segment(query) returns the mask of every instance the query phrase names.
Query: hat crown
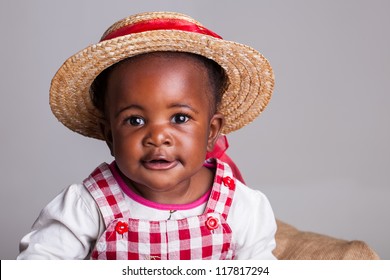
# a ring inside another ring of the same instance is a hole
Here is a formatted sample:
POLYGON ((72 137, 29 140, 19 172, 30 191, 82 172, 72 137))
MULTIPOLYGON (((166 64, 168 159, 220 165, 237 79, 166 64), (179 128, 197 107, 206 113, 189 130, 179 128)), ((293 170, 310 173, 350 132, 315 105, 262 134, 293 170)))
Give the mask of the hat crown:
MULTIPOLYGON (((118 21, 109 27, 104 33, 101 38, 101 41, 107 40, 107 38, 112 39, 110 38, 114 37, 109 35, 112 34, 123 28, 130 26, 135 26, 138 24, 147 22, 152 23, 152 22, 157 23, 150 30, 166 29, 158 26, 158 24, 162 22, 169 23, 169 22, 173 24, 179 22, 193 25, 198 27, 199 29, 209 31, 209 33, 213 33, 217 37, 221 38, 220 36, 211 31, 207 29, 199 22, 187 15, 179 13, 173 12, 148 12, 146 13, 141 13, 130 16, 122 19, 118 21)), ((178 29, 177 27, 173 29, 178 29)))

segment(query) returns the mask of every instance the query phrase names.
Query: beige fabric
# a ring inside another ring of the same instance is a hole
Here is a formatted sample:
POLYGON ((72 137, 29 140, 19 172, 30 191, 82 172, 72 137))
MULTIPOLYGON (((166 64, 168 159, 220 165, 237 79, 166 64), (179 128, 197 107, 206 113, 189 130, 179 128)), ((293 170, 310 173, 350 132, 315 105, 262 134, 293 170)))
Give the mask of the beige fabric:
POLYGON ((276 235, 276 242, 277 246, 273 252, 278 259, 285 260, 370 260, 379 259, 379 257, 367 244, 362 241, 349 241, 338 239, 328 236, 310 232, 299 231, 296 228, 281 221, 277 220, 278 229, 276 235))

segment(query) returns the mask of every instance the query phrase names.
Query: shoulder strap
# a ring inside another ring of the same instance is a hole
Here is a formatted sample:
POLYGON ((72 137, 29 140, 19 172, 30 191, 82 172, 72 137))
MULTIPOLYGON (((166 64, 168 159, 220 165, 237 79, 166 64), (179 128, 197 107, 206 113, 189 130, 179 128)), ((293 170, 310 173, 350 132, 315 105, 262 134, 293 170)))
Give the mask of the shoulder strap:
POLYGON ((103 163, 92 172, 89 177, 84 180, 83 184, 91 194, 98 206, 102 214, 106 227, 112 220, 129 216, 130 212, 125 200, 123 193, 120 188, 111 171, 108 164, 103 163))
POLYGON ((216 212, 220 213, 226 220, 228 215, 234 194, 236 182, 236 180, 229 165, 217 159, 215 160, 216 168, 216 172, 213 186, 211 194, 208 202, 206 208, 206 213, 216 212))

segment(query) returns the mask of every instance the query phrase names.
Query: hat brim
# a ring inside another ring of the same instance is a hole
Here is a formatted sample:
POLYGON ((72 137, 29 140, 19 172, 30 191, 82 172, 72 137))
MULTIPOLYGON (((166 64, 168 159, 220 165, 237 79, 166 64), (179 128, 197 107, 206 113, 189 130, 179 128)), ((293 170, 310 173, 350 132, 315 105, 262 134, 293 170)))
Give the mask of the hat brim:
POLYGON ((53 113, 61 123, 70 129, 85 136, 100 139, 105 139, 101 131, 100 124, 103 118, 102 114, 92 103, 90 96, 90 86, 97 76, 105 69, 124 59, 141 54, 160 51, 173 51, 195 53, 213 60, 219 64, 226 72, 229 84, 223 95, 221 103, 218 109, 225 117, 225 125, 221 133, 227 134, 239 129, 251 122, 265 109, 272 95, 274 84, 274 77, 272 69, 266 58, 256 50, 248 46, 234 42, 224 40, 201 34, 176 30, 155 30, 127 35, 104 41, 90 46, 70 57, 59 69, 52 80, 50 91, 50 105, 53 113))

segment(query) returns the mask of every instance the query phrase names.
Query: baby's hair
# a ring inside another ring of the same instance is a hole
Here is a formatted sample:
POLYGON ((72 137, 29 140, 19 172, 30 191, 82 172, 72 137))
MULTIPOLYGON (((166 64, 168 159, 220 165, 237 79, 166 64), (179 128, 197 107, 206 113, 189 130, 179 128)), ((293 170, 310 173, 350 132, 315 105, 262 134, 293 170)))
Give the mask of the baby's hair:
POLYGON ((214 114, 217 110, 222 98, 222 96, 227 87, 228 83, 227 75, 222 67, 214 61, 203 56, 191 53, 183 52, 173 52, 166 51, 162 52, 155 52, 143 54, 123 60, 106 69, 99 74, 92 84, 90 90, 90 95, 93 103, 96 108, 105 115, 105 95, 107 88, 107 84, 110 73, 119 65, 129 60, 134 59, 139 57, 152 56, 164 57, 168 58, 180 56, 194 59, 201 63, 206 68, 209 81, 213 94, 210 98, 210 115, 214 114))

